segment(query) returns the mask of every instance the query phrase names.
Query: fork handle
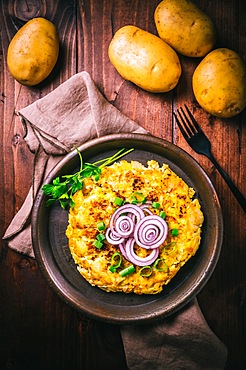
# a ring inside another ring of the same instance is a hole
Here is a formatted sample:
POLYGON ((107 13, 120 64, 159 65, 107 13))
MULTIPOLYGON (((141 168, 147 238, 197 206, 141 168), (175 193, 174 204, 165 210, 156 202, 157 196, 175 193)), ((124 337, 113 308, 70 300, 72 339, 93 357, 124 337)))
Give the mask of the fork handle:
POLYGON ((208 157, 217 169, 225 181, 238 201, 245 213, 246 211, 246 199, 243 195, 230 178, 227 174, 220 166, 212 154, 209 154, 208 157))

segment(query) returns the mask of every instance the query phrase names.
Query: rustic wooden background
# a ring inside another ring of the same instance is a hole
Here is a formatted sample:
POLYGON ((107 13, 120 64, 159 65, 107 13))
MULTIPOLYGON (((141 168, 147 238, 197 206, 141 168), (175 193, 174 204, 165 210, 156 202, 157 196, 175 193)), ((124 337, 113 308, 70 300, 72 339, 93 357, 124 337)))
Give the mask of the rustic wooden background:
MULTIPOLYGON (((174 91, 164 94, 150 94, 123 80, 109 62, 107 51, 110 40, 117 29, 124 25, 133 24, 156 34, 153 13, 160 0, 59 0, 55 1, 37 0, 0 0, 0 25, 1 29, 0 62, 1 73, 0 88, 0 233, 1 237, 25 198, 31 183, 33 156, 28 150, 23 139, 23 131, 15 112, 44 96, 77 72, 84 70, 88 71, 105 97, 121 111, 158 137, 164 138, 180 146, 197 159, 209 175, 218 193, 222 207, 225 227, 223 247, 220 259, 213 275, 198 297, 201 308, 210 327, 229 349, 228 370, 246 369, 246 267, 245 215, 223 180, 208 159, 195 154, 187 145, 172 119, 172 110, 185 102, 194 107, 195 114, 212 143, 213 152, 215 156, 244 194, 246 194, 245 167, 246 137, 246 111, 231 119, 224 120, 213 117, 202 110, 195 102, 191 87, 191 75, 199 60, 181 57, 183 72, 179 85, 174 91), (12 37, 25 22, 36 16, 42 16, 52 21, 59 30, 61 49, 59 60, 49 79, 39 86, 31 88, 22 86, 13 80, 7 69, 6 62, 7 48, 12 37)), ((41 273, 35 260, 9 250, 3 242, 0 254, 0 369, 44 369, 68 369, 126 369, 125 359, 118 327, 91 320, 76 312, 59 299, 48 286, 41 273)), ((194 0, 215 22, 218 32, 218 46, 228 47, 236 51, 246 60, 246 2, 238 0, 194 0)))

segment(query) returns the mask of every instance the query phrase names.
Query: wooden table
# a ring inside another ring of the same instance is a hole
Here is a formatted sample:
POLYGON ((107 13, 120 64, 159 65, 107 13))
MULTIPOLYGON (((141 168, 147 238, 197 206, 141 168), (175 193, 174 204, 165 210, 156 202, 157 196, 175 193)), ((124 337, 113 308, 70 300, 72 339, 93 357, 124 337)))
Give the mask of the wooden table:
MULTIPOLYGON (((109 61, 107 51, 110 40, 117 29, 127 24, 133 24, 156 34, 153 13, 160 0, 71 0, 45 1, 26 0, 10 1, 0 0, 1 48, 0 64, 1 68, 0 135, 0 229, 1 236, 23 202, 31 184, 33 156, 29 151, 23 138, 23 130, 16 112, 45 95, 77 72, 84 70, 88 71, 107 100, 154 135, 174 143, 184 149, 196 159, 210 176, 220 198, 224 220, 224 242, 219 262, 210 280, 199 294, 198 299, 207 322, 219 338, 225 343, 229 351, 228 370, 246 369, 246 267, 245 215, 224 181, 207 158, 196 154, 188 147, 172 118, 172 111, 185 102, 194 107, 196 117, 211 140, 214 155, 243 193, 246 194, 245 168, 246 140, 246 110, 238 116, 226 120, 216 118, 203 111, 195 101, 191 86, 191 75, 199 60, 180 57, 183 71, 179 85, 174 91, 163 94, 151 94, 140 89, 120 77, 109 61), (19 28, 28 20, 40 15, 52 21, 59 29, 61 52, 58 64, 48 81, 40 86, 31 88, 22 86, 11 77, 6 66, 6 56, 9 42, 19 28)), ((35 260, 10 250, 4 241, 1 248, 0 293, 0 352, 0 369, 66 369, 127 369, 120 334, 118 327, 88 319, 72 309, 55 295, 44 279, 35 260)), ((230 47, 246 59, 246 2, 238 0, 194 1, 213 18, 218 30, 218 46, 230 47)))

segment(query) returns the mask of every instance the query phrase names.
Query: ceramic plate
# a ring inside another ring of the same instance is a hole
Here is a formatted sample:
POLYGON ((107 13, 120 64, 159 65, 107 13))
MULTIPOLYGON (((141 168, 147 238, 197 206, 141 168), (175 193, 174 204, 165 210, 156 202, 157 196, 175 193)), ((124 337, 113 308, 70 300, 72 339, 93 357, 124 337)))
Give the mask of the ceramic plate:
MULTIPOLYGON (((60 297, 77 310, 90 317, 111 323, 122 324, 149 322, 165 317, 177 311, 195 297, 204 286, 213 272, 219 257, 222 243, 223 225, 220 205, 214 187, 205 172, 193 158, 180 148, 164 140, 147 135, 139 134, 112 134, 87 142, 79 147, 85 162, 92 162, 112 155, 121 148, 135 148, 123 159, 139 161, 146 165, 147 161, 153 159, 161 164, 166 163, 195 190, 203 211, 205 219, 203 223, 201 244, 198 251, 180 270, 168 285, 164 287, 163 292, 156 295, 142 295, 119 293, 108 293, 90 285, 78 272, 69 251, 65 232, 68 221, 68 212, 64 210, 57 204, 50 207, 45 207, 46 198, 41 189, 35 201, 32 217, 32 235, 35 254, 37 260, 45 277, 60 297)), ((79 158, 75 150, 61 160, 48 176, 46 183, 51 183, 54 177, 75 172, 79 166, 79 158)))

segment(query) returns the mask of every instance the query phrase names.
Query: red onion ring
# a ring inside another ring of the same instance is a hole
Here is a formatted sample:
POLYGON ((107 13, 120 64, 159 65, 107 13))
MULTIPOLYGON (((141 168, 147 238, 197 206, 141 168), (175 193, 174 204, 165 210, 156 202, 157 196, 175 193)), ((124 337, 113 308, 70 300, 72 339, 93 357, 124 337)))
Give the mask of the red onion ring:
POLYGON ((135 227, 134 234, 135 242, 142 248, 151 249, 159 247, 165 240, 167 236, 168 231, 168 227, 166 221, 159 216, 155 215, 147 216, 139 221, 135 227))
POLYGON ((151 215, 153 214, 151 210, 149 209, 151 204, 151 203, 145 203, 138 206, 144 211, 150 215, 151 215))
POLYGON ((118 246, 122 255, 124 255, 122 256, 128 260, 127 254, 126 253, 124 241, 122 244, 121 242, 118 246))
POLYGON ((144 211, 139 208, 139 206, 132 204, 125 204, 117 209, 112 216, 110 220, 110 225, 108 226, 112 229, 114 229, 114 225, 117 218, 121 215, 125 213, 130 217, 130 214, 134 214, 136 217, 138 222, 143 218, 145 217, 144 211))
POLYGON ((157 258, 159 254, 159 246, 164 243, 168 232, 168 226, 165 220, 159 216, 153 214, 149 209, 150 204, 143 204, 139 205, 127 204, 118 208, 111 217, 109 227, 106 231, 106 240, 113 245, 118 245, 122 255, 129 261, 138 266, 144 266, 152 264, 157 258), (146 257, 139 257, 134 251, 134 247, 135 243, 139 246, 146 249, 152 249, 151 253, 146 257), (150 213, 147 216, 144 212, 150 213))
POLYGON ((126 243, 125 247, 125 251, 127 256, 128 261, 129 261, 136 265, 141 266, 151 265, 157 258, 159 254, 159 248, 156 248, 152 250, 150 254, 146 257, 139 257, 134 251, 134 246, 135 242, 134 238, 129 238, 126 243))
POLYGON ((109 243, 113 245, 117 245, 123 242, 125 238, 120 235, 114 232, 114 230, 111 230, 109 227, 106 231, 105 235, 106 239, 109 243))
POLYGON ((116 233, 120 235, 125 238, 125 237, 129 237, 132 233, 133 235, 134 227, 135 226, 133 220, 128 216, 120 216, 116 219, 115 224, 115 229, 116 233))

